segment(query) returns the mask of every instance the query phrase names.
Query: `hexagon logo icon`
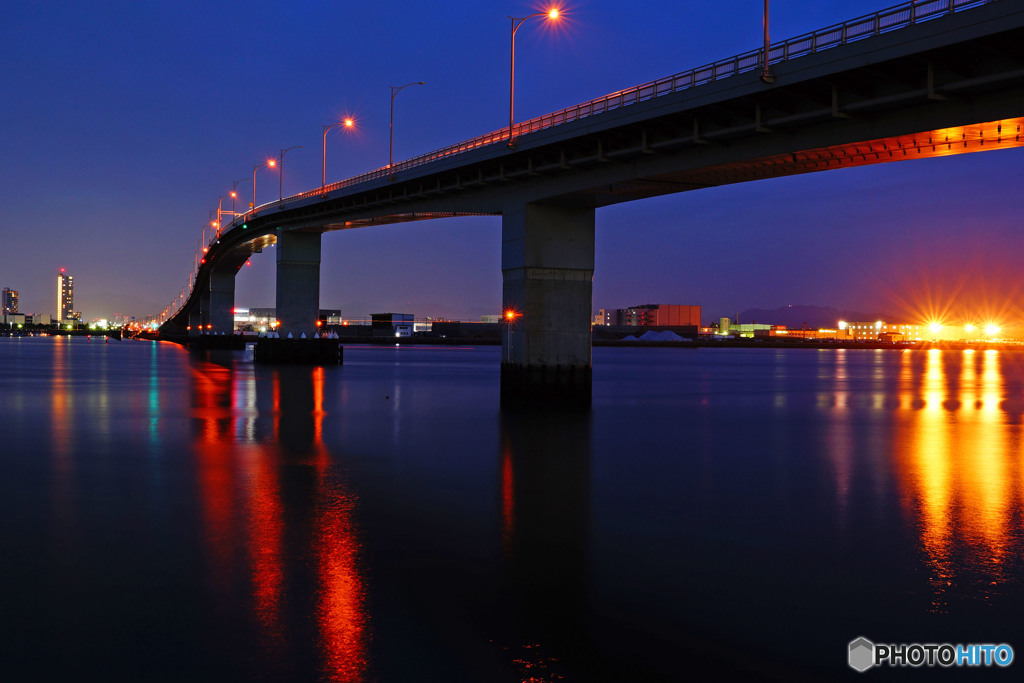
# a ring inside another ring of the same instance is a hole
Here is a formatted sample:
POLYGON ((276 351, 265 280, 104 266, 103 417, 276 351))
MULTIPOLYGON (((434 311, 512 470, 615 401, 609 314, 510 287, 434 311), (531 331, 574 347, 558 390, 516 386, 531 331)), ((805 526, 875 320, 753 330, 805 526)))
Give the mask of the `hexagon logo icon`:
POLYGON ((863 672, 873 666, 874 661, 874 644, 862 636, 849 643, 848 650, 848 663, 850 667, 859 672, 863 672))

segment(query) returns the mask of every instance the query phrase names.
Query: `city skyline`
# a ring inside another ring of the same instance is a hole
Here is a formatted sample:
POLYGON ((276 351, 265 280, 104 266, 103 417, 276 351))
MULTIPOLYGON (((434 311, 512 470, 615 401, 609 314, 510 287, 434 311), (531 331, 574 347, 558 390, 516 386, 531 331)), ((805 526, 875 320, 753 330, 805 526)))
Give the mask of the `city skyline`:
MULTIPOLYGON (((7 92, 19 94, 2 116, 4 129, 14 131, 12 167, 19 171, 3 183, 7 214, 0 277, 18 286, 23 311, 47 312, 51 257, 90 283, 77 304, 91 318, 156 314, 183 288, 209 213, 238 181, 240 209, 250 201, 252 166, 298 145, 285 159, 283 179, 266 168, 256 174, 257 202, 320 185, 322 126, 354 115, 355 131, 334 130, 327 139, 327 182, 386 165, 388 154, 388 85, 424 80, 396 97, 395 153, 396 162, 507 124, 508 14, 522 17, 541 6, 516 1, 486 11, 459 1, 437 11, 399 1, 354 8, 287 8, 258 2, 248 11, 186 3, 170 8, 115 3, 101 10, 44 3, 16 9, 1 31, 4 63, 19 65, 0 76, 7 92), (239 50, 227 27, 238 27, 252 49, 239 50), (379 44, 402 45, 381 58, 379 44), (437 42, 464 49, 434 50, 437 42)), ((1013 149, 767 180, 628 203, 598 211, 593 308, 621 308, 648 301, 700 303, 710 319, 739 310, 801 304, 912 315, 955 314, 957 306, 1018 319, 1020 286, 1011 256, 1024 245, 1019 228, 1024 202, 1018 168, 1024 153, 1013 149)), ((557 30, 536 19, 517 36, 517 119, 522 119, 760 46, 761 3, 721 2, 717 10, 657 2, 623 13, 608 2, 567 2, 557 30)), ((418 314, 471 319, 500 310, 500 217, 477 217, 331 233, 324 238, 320 301, 344 311, 413 310, 418 314)), ((896 4, 887 2, 792 3, 773 7, 772 37, 785 38, 896 4)), ((236 306, 274 307, 274 258, 270 249, 238 275, 236 306)))

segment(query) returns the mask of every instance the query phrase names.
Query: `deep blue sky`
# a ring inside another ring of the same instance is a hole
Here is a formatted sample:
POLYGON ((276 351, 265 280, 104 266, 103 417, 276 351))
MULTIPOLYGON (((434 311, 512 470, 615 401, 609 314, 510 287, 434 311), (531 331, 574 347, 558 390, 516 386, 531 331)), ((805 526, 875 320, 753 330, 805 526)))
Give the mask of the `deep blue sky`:
MULTIPOLYGON (((521 17, 543 7, 522 0, 325 2, 56 2, 7 3, 0 27, 0 149, 0 285, 20 290, 23 312, 55 313, 55 272, 63 266, 76 277, 76 307, 88 318, 156 313, 179 292, 188 277, 203 223, 236 178, 248 203, 253 164, 290 146, 303 145, 285 156, 285 194, 319 185, 321 126, 350 113, 358 118, 358 135, 333 130, 328 142, 328 182, 383 166, 387 162, 389 85, 427 81, 402 92, 396 102, 395 156, 397 161, 502 127, 507 122, 509 13, 521 17)), ((594 309, 646 303, 701 304, 705 320, 748 308, 806 304, 898 313, 902 301, 921 307, 928 292, 940 308, 955 290, 963 301, 1019 313, 1019 257, 1024 251, 1024 150, 1018 149, 866 167, 699 191, 612 207, 598 211, 594 309)), ((517 118, 527 118, 760 46, 762 2, 755 0, 617 2, 578 0, 565 4, 566 20, 556 32, 534 18, 517 35, 517 118)), ((465 218, 325 234, 321 303, 354 318, 385 310, 470 319, 500 309, 500 218, 465 218)), ((896 4, 862 1, 776 0, 772 6, 772 37, 782 39, 896 4)), ((274 252, 259 255, 238 277, 236 305, 274 306, 274 252)), ((258 174, 257 200, 277 197, 277 174, 258 174)))

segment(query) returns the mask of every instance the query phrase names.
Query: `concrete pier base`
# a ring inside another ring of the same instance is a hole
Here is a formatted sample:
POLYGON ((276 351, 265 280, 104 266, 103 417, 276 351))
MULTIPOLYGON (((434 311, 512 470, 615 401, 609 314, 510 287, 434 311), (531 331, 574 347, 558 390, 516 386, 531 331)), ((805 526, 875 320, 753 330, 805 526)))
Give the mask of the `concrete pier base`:
POLYGON ((594 210, 527 204, 509 209, 503 214, 502 235, 503 310, 506 314, 502 353, 501 406, 510 409, 552 408, 567 409, 590 408, 592 392, 591 336, 594 253, 594 210))

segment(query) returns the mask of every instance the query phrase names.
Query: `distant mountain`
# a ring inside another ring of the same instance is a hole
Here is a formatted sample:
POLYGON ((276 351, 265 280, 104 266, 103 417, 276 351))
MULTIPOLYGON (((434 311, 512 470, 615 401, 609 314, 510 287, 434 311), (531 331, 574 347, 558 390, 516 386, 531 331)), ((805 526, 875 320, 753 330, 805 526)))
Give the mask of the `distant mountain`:
POLYGON ((771 310, 763 309, 750 309, 740 312, 738 323, 759 323, 783 325, 791 329, 802 329, 805 325, 809 329, 834 327, 839 320, 854 321, 873 321, 881 319, 890 319, 892 317, 877 313, 866 313, 854 311, 843 311, 830 307, 799 305, 791 305, 771 310))

